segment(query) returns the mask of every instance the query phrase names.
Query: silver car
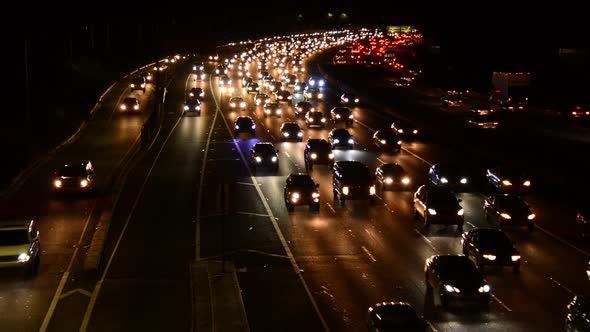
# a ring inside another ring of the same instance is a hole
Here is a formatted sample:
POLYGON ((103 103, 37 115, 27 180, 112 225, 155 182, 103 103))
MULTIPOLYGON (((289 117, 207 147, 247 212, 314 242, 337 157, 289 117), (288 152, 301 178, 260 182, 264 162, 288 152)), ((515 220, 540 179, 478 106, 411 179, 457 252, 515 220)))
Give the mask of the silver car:
POLYGON ((5 220, 0 222, 0 268, 11 268, 15 267, 24 269, 26 276, 31 276, 36 270, 39 264, 40 258, 40 239, 39 232, 36 227, 34 220, 5 220))

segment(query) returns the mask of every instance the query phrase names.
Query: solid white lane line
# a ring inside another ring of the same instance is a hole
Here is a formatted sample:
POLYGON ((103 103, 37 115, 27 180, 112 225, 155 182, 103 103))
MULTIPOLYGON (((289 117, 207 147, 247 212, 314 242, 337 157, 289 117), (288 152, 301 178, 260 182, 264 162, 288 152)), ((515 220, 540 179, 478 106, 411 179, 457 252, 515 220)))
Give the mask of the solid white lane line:
POLYGON ((491 294, 492 299, 494 300, 502 306, 506 311, 511 312, 512 312, 512 309, 511 309, 498 298, 493 294, 491 294))
POLYGON ((368 249, 364 246, 361 247, 364 252, 369 258, 372 262, 377 262, 377 260, 368 249))
POLYGON ((546 229, 538 225, 535 225, 535 228, 540 230, 549 236, 569 247, 590 258, 590 253, 570 243, 546 229))
POLYGON ((336 212, 332 205, 329 203, 327 202, 325 203, 331 211, 335 214, 336 214, 336 212))
POLYGON ((440 254, 440 251, 436 248, 435 248, 430 239, 429 239, 421 233, 416 229, 414 229, 414 232, 418 234, 436 254, 440 254))
POLYGON ((575 295, 575 292, 574 292, 566 286, 558 281, 552 277, 549 278, 549 279, 558 286, 562 289, 569 293, 569 294, 574 295, 575 295))
POLYGON ((236 214, 247 215, 252 216, 265 217, 269 217, 269 215, 267 214, 252 213, 248 212, 236 212, 236 214))
POLYGON ((82 322, 80 329, 82 332, 86 331, 97 299, 104 281, 124 235, 142 195, 143 191, 158 160, 165 146, 183 117, 179 117, 177 121, 160 148, 140 189, 119 236, 111 254, 101 277, 97 282, 94 289, 85 313, 82 322))

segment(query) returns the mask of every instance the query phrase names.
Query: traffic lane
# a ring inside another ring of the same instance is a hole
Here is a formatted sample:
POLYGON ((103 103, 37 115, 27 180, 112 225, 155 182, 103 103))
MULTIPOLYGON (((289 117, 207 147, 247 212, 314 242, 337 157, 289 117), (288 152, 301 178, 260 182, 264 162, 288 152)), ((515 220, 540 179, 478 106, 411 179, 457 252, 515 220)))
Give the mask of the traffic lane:
MULTIPOLYGON (((97 165, 106 165, 96 174, 99 187, 105 185, 108 173, 114 170, 113 160, 119 161, 128 149, 131 142, 123 140, 114 140, 109 137, 109 132, 117 132, 117 128, 105 122, 110 108, 114 106, 114 101, 127 91, 127 83, 123 82, 115 85, 104 97, 101 109, 97 112, 74 143, 65 146, 34 170, 26 179, 22 186, 10 196, 3 198, 1 204, 4 217, 15 218, 35 219, 41 235, 41 259, 39 268, 33 280, 27 281, 30 287, 23 288, 22 282, 23 274, 14 270, 7 270, 5 276, 14 282, 4 282, 1 293, 8 303, 13 303, 5 311, 5 317, 21 324, 26 321, 37 328, 41 325, 61 277, 68 269, 72 256, 84 235, 83 231, 88 224, 96 206, 96 195, 72 195, 56 197, 52 190, 52 174, 55 169, 67 162, 78 161, 90 158, 97 161, 97 165), (100 144, 113 144, 111 153, 97 154, 95 159, 87 153, 100 144), (18 283, 16 277, 21 277, 18 283), (23 302, 23 297, 29 299, 23 302)), ((133 133, 133 127, 128 130, 133 133)))
MULTIPOLYGON (((190 265, 194 257, 194 230, 197 170, 200 165, 214 108, 204 107, 200 117, 183 116, 180 107, 186 94, 186 76, 173 81, 170 87, 169 103, 173 110, 167 121, 172 130, 161 149, 152 150, 151 157, 146 160, 151 166, 147 174, 139 172, 136 179, 132 171, 127 183, 135 188, 136 197, 125 197, 134 202, 130 209, 116 210, 112 220, 125 230, 115 251, 111 242, 108 259, 110 263, 104 279, 88 324, 92 329, 101 330, 112 328, 114 322, 123 329, 166 329, 181 330, 190 328, 192 312, 190 265)), ((123 200, 122 205, 130 206, 123 200)))

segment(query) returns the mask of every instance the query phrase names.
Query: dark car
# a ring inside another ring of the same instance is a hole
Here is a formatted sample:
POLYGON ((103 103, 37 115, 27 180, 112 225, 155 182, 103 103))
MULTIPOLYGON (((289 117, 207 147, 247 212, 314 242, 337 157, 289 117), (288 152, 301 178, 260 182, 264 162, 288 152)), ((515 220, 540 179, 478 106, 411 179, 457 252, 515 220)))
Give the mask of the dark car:
POLYGON ((437 186, 443 186, 458 190, 467 189, 469 185, 469 181, 468 172, 463 165, 456 163, 436 163, 430 167, 428 174, 428 182, 437 186))
POLYGON ((305 116, 308 112, 312 111, 316 111, 313 105, 308 101, 300 101, 296 103, 295 108, 295 114, 297 118, 300 118, 301 116, 305 116))
POLYGON ((332 167, 334 162, 334 156, 331 144, 324 139, 316 138, 310 138, 307 142, 304 149, 304 158, 306 169, 312 170, 314 164, 326 164, 332 167))
POLYGON ((485 115, 490 114, 494 112, 494 110, 491 105, 487 104, 475 104, 473 105, 472 105, 470 111, 475 115, 485 115))
POLYGON ((264 105, 267 103, 271 102, 271 97, 264 93, 257 93, 254 97, 255 104, 258 106, 260 105, 264 105))
POLYGON ((373 177, 368 167, 360 161, 350 160, 345 161, 339 161, 335 162, 332 168, 332 177, 334 200, 338 201, 342 207, 344 206, 346 200, 351 200, 367 199, 372 205, 376 199, 376 190, 373 177))
POLYGON ((322 111, 315 110, 314 111, 310 111, 306 113, 305 118, 306 125, 308 128, 311 127, 319 127, 323 128, 325 127, 326 119, 322 111))
POLYGON ((380 302, 368 308, 367 317, 367 328, 369 332, 382 332, 393 331, 416 332, 424 332, 430 330, 430 326, 423 316, 419 315, 413 307, 408 302, 380 302))
POLYGON ((248 84, 246 88, 248 94, 255 94, 259 92, 260 88, 259 83, 257 82, 252 82, 248 84))
POLYGON ((349 92, 346 92, 342 94, 340 98, 341 104, 347 106, 353 105, 357 105, 360 103, 360 99, 353 93, 349 92))
POLYGON ((78 163, 66 164, 53 172, 53 188, 56 193, 73 192, 89 192, 95 189, 95 172, 94 167, 91 161, 87 160, 78 163))
POLYGON ((137 90, 141 90, 145 92, 146 86, 146 81, 144 77, 139 75, 132 78, 130 84, 130 88, 132 91, 137 90))
POLYGON ((526 100, 511 99, 504 102, 500 103, 500 106, 501 110, 511 112, 517 112, 522 111, 526 109, 528 105, 528 101, 526 100))
POLYGON ((235 134, 244 133, 249 133, 253 135, 255 135, 255 130, 256 126, 253 120, 250 116, 238 116, 234 122, 234 130, 235 134))
POLYGON ((282 124, 281 123, 280 129, 282 136, 285 141, 297 141, 301 142, 303 139, 303 132, 301 128, 297 122, 286 122, 282 124))
POLYGON ((137 98, 133 97, 125 97, 119 107, 121 111, 134 110, 139 110, 140 106, 139 101, 137 98))
POLYGON ((232 96, 229 100, 229 107, 232 109, 242 110, 246 110, 247 108, 247 103, 242 96, 232 96))
POLYGON ((306 100, 313 100, 317 101, 323 99, 323 94, 320 90, 319 88, 313 87, 308 87, 304 92, 304 96, 306 100))
POLYGON ((407 172, 403 168, 402 166, 396 163, 386 163, 377 167, 375 171, 375 178, 376 182, 380 184, 381 191, 390 190, 395 188, 406 189, 410 187, 411 180, 407 172))
POLYGON ((576 215, 576 222, 579 228, 582 237, 586 237, 590 236, 590 208, 582 206, 578 208, 576 215))
POLYGON ((474 259, 478 268, 483 269, 486 265, 503 266, 507 266, 512 267, 515 273, 519 270, 521 262, 521 255, 515 247, 513 243, 503 231, 499 229, 487 228, 476 228, 468 232, 463 233, 462 238, 462 250, 463 254, 474 259))
POLYGON ((386 151, 399 152, 401 151, 402 144, 401 137, 393 131, 387 130, 376 130, 373 135, 373 142, 378 149, 386 151))
POLYGON ((343 128, 337 128, 331 130, 328 135, 328 140, 332 146, 333 149, 340 148, 353 149, 354 145, 354 140, 352 136, 347 129, 343 128))
POLYGON ((198 99, 203 100, 205 95, 205 92, 203 88, 197 87, 192 87, 189 91, 188 95, 189 99, 198 99))
POLYGON ((320 211, 320 199, 319 184, 316 184, 309 174, 305 173, 292 173, 287 177, 284 192, 284 198, 287 209, 290 212, 294 211, 296 206, 301 205, 308 205, 311 211, 320 211))
POLYGON ((443 106, 448 107, 457 107, 461 106, 463 102, 463 98, 460 94, 449 93, 447 94, 441 98, 442 104, 443 106))
POLYGON ((306 82, 296 82, 294 86, 294 93, 303 94, 305 90, 309 89, 308 88, 308 86, 306 82))
POLYGON ((282 109, 279 103, 277 102, 269 102, 265 104, 264 104, 263 108, 264 112, 264 117, 274 116, 281 117, 282 113, 282 109))
POLYGON ((529 192, 531 188, 531 181, 524 171, 512 168, 500 167, 486 169, 486 178, 489 185, 494 191, 501 192, 511 192, 523 194, 529 192))
POLYGON ((391 124, 390 128, 401 137, 404 139, 412 139, 418 136, 419 132, 419 128, 407 122, 399 120, 394 120, 391 124))
POLYGON ((422 218, 426 227, 432 224, 456 225, 460 231, 464 223, 464 211, 460 204, 461 200, 456 198, 454 194, 449 188, 430 185, 421 185, 414 194, 414 214, 416 219, 422 218))
POLYGON ((274 172, 278 172, 279 168, 278 150, 274 146, 271 142, 256 142, 252 147, 250 154, 250 164, 253 171, 261 167, 266 167, 274 171, 274 172))
POLYGON ((484 202, 484 212, 486 220, 492 220, 498 223, 499 228, 503 228, 506 226, 526 226, 530 232, 534 229, 536 216, 532 211, 530 207, 522 198, 522 197, 515 194, 496 194, 486 198, 484 202))
POLYGON ((290 106, 292 102, 292 98, 293 98, 290 92, 286 90, 280 90, 275 92, 275 97, 278 102, 287 102, 290 106))
POLYGON ((200 115, 201 111, 201 101, 198 99, 187 99, 183 105, 183 111, 186 112, 193 112, 197 114, 198 115, 200 115))
POLYGON ((590 300, 587 296, 578 294, 573 297, 570 303, 566 306, 565 319, 565 332, 590 332, 590 300))
POLYGON ((474 129, 497 129, 501 123, 499 117, 492 113, 487 113, 485 114, 477 114, 467 118, 467 125, 474 129))
POLYGON ((342 122, 346 124, 347 126, 351 126, 354 120, 354 116, 351 111, 348 107, 338 106, 337 107, 333 107, 330 111, 330 115, 332 123, 342 122))
POLYGON ((427 259, 424 270, 425 274, 425 280, 427 292, 434 292, 433 294, 439 296, 441 305, 446 307, 452 304, 461 302, 467 305, 471 305, 475 304, 485 309, 489 308, 490 294, 491 288, 473 262, 466 255, 459 255, 448 254, 444 255, 434 255, 427 259))

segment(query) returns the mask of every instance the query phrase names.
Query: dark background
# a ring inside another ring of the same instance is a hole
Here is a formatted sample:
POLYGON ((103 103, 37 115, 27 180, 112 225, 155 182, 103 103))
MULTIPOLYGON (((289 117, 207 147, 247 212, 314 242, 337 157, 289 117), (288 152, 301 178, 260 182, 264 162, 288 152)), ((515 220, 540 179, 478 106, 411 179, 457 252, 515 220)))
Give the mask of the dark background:
POLYGON ((14 174, 72 133, 87 116, 99 96, 111 83, 137 67, 171 54, 184 53, 209 54, 215 52, 215 46, 228 42, 296 32, 305 32, 346 27, 384 27, 388 25, 414 25, 424 34, 427 47, 432 50, 424 60, 429 62, 437 85, 451 82, 469 82, 473 88, 484 91, 488 88, 493 70, 531 71, 537 94, 552 102, 583 98, 587 93, 590 73, 586 11, 578 4, 523 5, 518 7, 510 3, 492 2, 472 4, 385 3, 340 3, 336 6, 319 3, 295 2, 241 3, 164 2, 155 4, 143 3, 94 3, 75 6, 68 4, 43 4, 28 8, 29 4, 15 4, 14 12, 6 11, 3 20, 6 81, 5 111, 0 122, 1 140, 5 155, 0 188, 6 186, 14 174), (563 49, 577 50, 566 54, 563 49))

